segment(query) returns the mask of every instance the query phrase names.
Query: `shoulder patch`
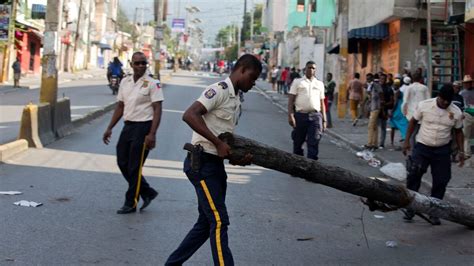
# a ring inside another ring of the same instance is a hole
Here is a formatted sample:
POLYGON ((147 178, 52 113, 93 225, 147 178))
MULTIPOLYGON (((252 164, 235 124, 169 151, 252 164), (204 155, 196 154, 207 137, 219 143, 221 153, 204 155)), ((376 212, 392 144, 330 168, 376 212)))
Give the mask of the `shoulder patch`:
POLYGON ((156 83, 156 88, 157 90, 161 89, 161 84, 158 80, 156 83))
POLYGON ((216 91, 213 89, 211 88, 207 90, 204 94, 207 99, 211 99, 216 95, 216 91))
POLYGON ((224 90, 228 88, 228 84, 226 82, 222 81, 217 84, 221 87, 223 88, 221 89, 225 89, 224 90))

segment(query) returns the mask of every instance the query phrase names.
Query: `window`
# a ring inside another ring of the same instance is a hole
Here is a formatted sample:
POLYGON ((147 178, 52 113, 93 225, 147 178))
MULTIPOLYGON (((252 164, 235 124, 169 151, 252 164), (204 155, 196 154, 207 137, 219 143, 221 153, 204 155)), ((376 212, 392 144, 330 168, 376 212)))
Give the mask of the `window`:
POLYGON ((297 12, 304 12, 305 4, 305 0, 297 0, 297 8, 296 6, 297 12))
POLYGON ((317 10, 317 5, 316 0, 310 0, 311 6, 311 12, 316 12, 317 10))
POLYGON ((427 44, 427 30, 425 29, 421 29, 420 34, 420 45, 422 46, 426 46, 427 44))

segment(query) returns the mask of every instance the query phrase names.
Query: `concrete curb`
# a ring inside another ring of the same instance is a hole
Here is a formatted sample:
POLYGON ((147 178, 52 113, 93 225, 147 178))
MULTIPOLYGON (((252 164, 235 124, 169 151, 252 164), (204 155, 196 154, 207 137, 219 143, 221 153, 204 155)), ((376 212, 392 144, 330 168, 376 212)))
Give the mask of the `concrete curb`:
POLYGON ((28 149, 28 143, 25 139, 21 139, 6 144, 0 145, 0 162, 3 162, 13 156, 28 149))
MULTIPOLYGON (((80 117, 71 120, 72 127, 71 134, 77 129, 87 123, 88 123, 114 109, 117 103, 116 101, 109 103, 102 107, 96 110, 90 112, 80 117)), ((25 139, 21 139, 0 145, 0 162, 3 162, 7 159, 14 155, 24 151, 28 149, 28 143, 25 139)), ((163 85, 171 79, 174 73, 170 73, 163 76, 161 81, 163 85)), ((68 82, 72 80, 65 80, 60 83, 68 82)), ((79 78, 73 80, 77 80, 83 78, 82 76, 79 78)), ((53 141, 52 142, 56 141, 57 139, 53 141)))

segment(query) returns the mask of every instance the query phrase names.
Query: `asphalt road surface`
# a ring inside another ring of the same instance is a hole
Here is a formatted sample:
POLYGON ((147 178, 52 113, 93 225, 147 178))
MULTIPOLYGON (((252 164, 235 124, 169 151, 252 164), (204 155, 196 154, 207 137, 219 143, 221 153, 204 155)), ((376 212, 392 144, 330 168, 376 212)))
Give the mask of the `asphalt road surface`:
MULTIPOLYGON (((191 131, 181 119, 182 113, 201 93, 205 85, 218 80, 186 73, 174 77, 165 89, 165 97, 163 119, 157 135, 157 148, 151 152, 144 168, 144 174, 151 185, 161 192, 145 212, 126 215, 114 214, 123 202, 126 183, 120 174, 115 161, 115 146, 122 124, 118 124, 113 132, 112 145, 106 146, 101 141, 102 134, 110 118, 110 113, 80 128, 77 132, 42 149, 30 149, 0 166, 1 190, 21 190, 24 195, 10 196, 0 195, 1 224, 0 265, 57 265, 88 264, 111 265, 162 265, 197 220, 197 204, 194 190, 182 171, 182 161, 185 155, 182 145, 190 140, 191 131), (45 203, 40 208, 18 207, 11 203, 22 199, 45 203)), ((472 265, 474 259, 473 232, 463 226, 444 221, 441 226, 432 226, 419 219, 412 223, 404 223, 401 212, 386 213, 372 212, 362 205, 358 197, 274 171, 254 166, 241 167, 227 165, 228 181, 227 204, 230 218, 229 241, 236 265, 472 265), (395 241, 397 246, 392 248, 386 246, 386 241, 395 241)), ((245 96, 243 114, 236 133, 291 152, 290 131, 286 116, 255 90, 245 96)), ((320 146, 320 162, 345 168, 368 177, 381 175, 378 169, 369 166, 325 135, 320 146)), ((188 265, 212 265, 209 241, 188 261, 188 265)))
MULTIPOLYGON (((71 113, 72 119, 82 116, 111 102, 115 101, 115 97, 107 85, 107 81, 105 75, 102 77, 95 77, 88 79, 77 80, 59 85, 58 94, 58 98, 67 97, 71 100, 71 113)), ((36 104, 39 102, 39 89, 19 89, 4 93, 0 92, 0 145, 14 140, 18 137, 20 123, 23 109, 29 102, 36 104)))

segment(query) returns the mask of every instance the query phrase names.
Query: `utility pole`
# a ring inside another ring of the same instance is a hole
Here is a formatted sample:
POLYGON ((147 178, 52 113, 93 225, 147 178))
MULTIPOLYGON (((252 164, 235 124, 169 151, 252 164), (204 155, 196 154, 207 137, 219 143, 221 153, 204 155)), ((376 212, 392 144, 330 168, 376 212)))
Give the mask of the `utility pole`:
POLYGON ((254 16, 255 10, 256 9, 252 8, 251 13, 250 31, 250 39, 253 43, 254 29, 254 16))
POLYGON ((312 32, 311 19, 311 12, 312 6, 311 1, 313 0, 307 0, 308 2, 307 7, 307 11, 306 26, 308 27, 309 31, 309 35, 312 36, 312 32))
POLYGON ((430 95, 432 95, 432 78, 433 80, 432 75, 433 75, 432 70, 432 41, 431 20, 431 5, 430 0, 426 0, 427 10, 427 36, 428 54, 428 58, 427 62, 428 64, 427 69, 427 82, 428 88, 430 92, 430 95))
POLYGON ((75 61, 76 63, 77 49, 79 44, 80 30, 80 24, 82 16, 83 0, 80 0, 78 15, 77 23, 76 28, 75 39, 74 43, 73 56, 72 65, 73 63, 72 69, 72 73, 76 72, 77 69, 76 68, 75 61))
POLYGON ((241 30, 239 26, 237 26, 238 36, 237 41, 238 45, 237 52, 237 58, 239 58, 241 46, 241 30))
POLYGON ((155 47, 156 45, 155 54, 155 72, 154 74, 156 79, 160 79, 160 50, 161 40, 163 33, 162 25, 163 15, 163 9, 164 5, 163 0, 155 0, 156 24, 155 34, 156 42, 155 47), (158 36, 157 32, 160 31, 162 36, 158 36))
POLYGON ((346 114, 347 98, 347 89, 348 61, 348 24, 349 4, 349 0, 340 0, 339 14, 341 17, 341 25, 337 26, 342 28, 341 29, 340 57, 339 59, 341 72, 340 73, 340 82, 337 103, 337 109, 338 118, 344 118, 346 114))
POLYGON ((88 42, 86 53, 85 64, 85 68, 87 71, 89 64, 90 60, 91 48, 91 34, 92 28, 91 30, 92 11, 92 6, 93 2, 95 5, 95 0, 89 0, 88 22, 87 39, 87 44, 88 42))
MULTIPOLYGON (((246 26, 246 23, 245 19, 247 11, 247 0, 244 0, 244 10, 243 17, 242 28, 239 30, 241 31, 245 30, 246 26)), ((239 31, 239 42, 243 42, 245 40, 241 39, 244 38, 243 33, 240 33, 239 31)))
POLYGON ((58 46, 58 30, 60 26, 60 22, 62 7, 62 0, 48 0, 45 22, 44 42, 42 64, 42 74, 40 92, 40 103, 50 103, 52 118, 54 118, 55 110, 55 106, 57 101, 58 81, 57 56, 58 46))

